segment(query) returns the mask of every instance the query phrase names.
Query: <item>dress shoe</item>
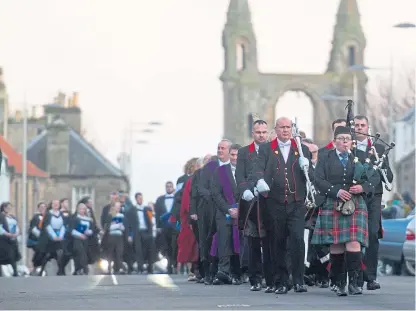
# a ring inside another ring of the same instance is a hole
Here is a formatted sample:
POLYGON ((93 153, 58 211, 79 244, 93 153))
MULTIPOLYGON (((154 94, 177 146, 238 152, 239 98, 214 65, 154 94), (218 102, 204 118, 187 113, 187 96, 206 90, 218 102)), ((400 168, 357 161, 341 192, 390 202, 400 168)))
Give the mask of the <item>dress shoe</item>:
POLYGON ((376 281, 374 280, 372 281, 368 281, 367 284, 367 290, 376 290, 381 288, 380 284, 376 281))
POLYGON ((348 295, 346 289, 346 285, 344 284, 339 284, 341 285, 337 286, 335 291, 336 295, 341 297, 342 296, 346 296, 348 295))
POLYGON ((220 279, 216 277, 216 279, 215 277, 212 283, 212 285, 223 285, 224 284, 220 279))
POLYGON ((241 285, 243 283, 241 279, 242 278, 232 278, 232 284, 235 285, 241 285))
POLYGON ((263 291, 266 293, 274 293, 276 289, 273 287, 269 287, 269 286, 263 291))
POLYGON ((295 284, 294 287, 294 292, 299 293, 307 292, 307 289, 306 285, 295 284))
POLYGON ((319 287, 322 288, 328 288, 329 287, 329 283, 327 281, 323 281, 320 285, 319 287))
POLYGON ((204 280, 204 284, 207 285, 212 285, 213 281, 211 277, 205 277, 204 280))
POLYGON ((289 289, 285 286, 278 286, 275 291, 275 294, 287 294, 288 290, 289 289))
POLYGON ((260 283, 257 283, 255 284, 250 287, 250 291, 261 291, 262 287, 260 283))

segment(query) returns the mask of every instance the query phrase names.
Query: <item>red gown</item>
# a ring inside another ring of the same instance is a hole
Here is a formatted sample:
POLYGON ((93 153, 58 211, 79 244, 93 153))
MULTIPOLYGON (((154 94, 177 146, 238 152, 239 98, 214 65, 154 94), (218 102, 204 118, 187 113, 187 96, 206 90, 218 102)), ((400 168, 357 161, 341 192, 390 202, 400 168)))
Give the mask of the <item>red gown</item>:
POLYGON ((181 229, 177 240, 178 248, 177 263, 193 263, 198 261, 198 245, 190 223, 189 224, 190 201, 190 194, 191 190, 192 178, 187 181, 183 191, 180 214, 181 229))

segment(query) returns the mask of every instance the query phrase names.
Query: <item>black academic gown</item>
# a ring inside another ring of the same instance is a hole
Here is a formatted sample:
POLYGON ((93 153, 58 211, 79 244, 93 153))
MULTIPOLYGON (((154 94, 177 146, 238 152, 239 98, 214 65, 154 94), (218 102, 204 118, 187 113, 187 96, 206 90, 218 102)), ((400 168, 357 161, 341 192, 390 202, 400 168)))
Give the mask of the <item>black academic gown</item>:
POLYGON ((215 213, 216 211, 213 199, 211 193, 211 183, 214 172, 219 166, 219 160, 213 160, 206 164, 202 169, 199 182, 197 186, 198 193, 200 197, 201 202, 200 206, 202 218, 198 218, 198 223, 200 239, 199 243, 201 260, 208 260, 212 241, 212 237, 216 230, 215 225, 215 213))
POLYGON ((99 260, 101 252, 98 235, 99 235, 100 230, 97 223, 94 212, 91 208, 87 207, 87 215, 93 220, 91 228, 92 232, 93 230, 93 235, 88 237, 88 264, 92 265, 93 264, 99 260))
MULTIPOLYGON (((11 239, 1 234, 0 239, 0 265, 14 264, 21 259, 21 255, 19 251, 18 244, 16 239, 11 239)), ((10 229, 5 215, 2 213, 0 213, 0 226, 3 226, 4 230, 10 233, 10 229)))

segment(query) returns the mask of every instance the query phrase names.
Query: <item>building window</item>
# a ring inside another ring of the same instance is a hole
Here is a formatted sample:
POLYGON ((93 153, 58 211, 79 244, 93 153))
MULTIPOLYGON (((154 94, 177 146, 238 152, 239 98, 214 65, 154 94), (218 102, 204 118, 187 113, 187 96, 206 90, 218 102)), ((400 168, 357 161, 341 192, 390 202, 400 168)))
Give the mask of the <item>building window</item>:
POLYGON ((348 51, 348 63, 350 67, 355 65, 356 63, 355 47, 353 46, 349 46, 348 51))
POLYGON ((252 135, 253 127, 253 123, 254 121, 252 113, 251 112, 248 116, 248 137, 251 137, 252 135))
POLYGON ((76 210, 76 206, 79 201, 83 198, 88 196, 89 198, 90 196, 93 202, 93 205, 95 200, 94 195, 95 193, 93 188, 91 187, 73 187, 72 190, 72 212, 73 214, 76 210))
POLYGON ((236 62, 237 70, 240 71, 245 69, 246 67, 246 51, 245 47, 242 43, 238 43, 236 47, 236 54, 237 52, 236 62))

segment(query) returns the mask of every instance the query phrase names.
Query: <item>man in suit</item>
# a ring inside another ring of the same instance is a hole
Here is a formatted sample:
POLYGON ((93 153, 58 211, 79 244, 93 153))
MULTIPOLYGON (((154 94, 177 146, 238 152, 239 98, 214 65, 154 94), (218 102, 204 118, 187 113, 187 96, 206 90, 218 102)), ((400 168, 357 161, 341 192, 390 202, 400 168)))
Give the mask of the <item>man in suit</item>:
MULTIPOLYGON (((368 212, 368 223, 369 245, 365 251, 365 255, 363 260, 366 267, 361 286, 363 285, 363 281, 367 281, 367 290, 375 290, 380 289, 380 284, 376 281, 377 275, 379 240, 381 237, 381 204, 383 192, 383 182, 386 182, 380 174, 380 181, 375 188, 374 196, 373 196, 367 200, 368 212)), ((356 116, 354 120, 357 142, 357 149, 358 149, 364 152, 373 160, 376 158, 371 154, 372 141, 365 135, 368 134, 369 126, 368 118, 365 116, 356 116)), ((390 184, 393 180, 393 174, 390 168, 388 157, 385 158, 383 168, 386 169, 386 176, 390 184)), ((380 158, 386 149, 383 145, 376 143, 374 146, 380 158)))
POLYGON ((267 197, 265 212, 267 219, 266 228, 272 232, 272 237, 274 241, 275 253, 276 294, 287 294, 289 277, 285 258, 286 254, 287 234, 289 236, 292 278, 294 286, 294 291, 299 293, 307 291, 304 281, 304 257, 305 249, 304 238, 305 216, 306 211, 305 200, 307 193, 307 185, 305 176, 302 168, 307 167, 311 182, 314 178, 310 151, 305 145, 301 145, 304 157, 300 157, 298 147, 295 140, 291 139, 292 125, 291 120, 285 117, 277 118, 275 129, 277 138, 269 143, 260 145, 253 172, 250 178, 255 184, 259 193, 267 197))
POLYGON ((125 213, 124 224, 128 237, 128 243, 132 246, 133 252, 133 259, 128 263, 129 267, 129 274, 132 270, 133 263, 137 261, 138 273, 142 272, 144 263, 147 262, 148 266, 147 270, 149 274, 153 272, 153 265, 155 261, 154 255, 155 253, 154 249, 155 245, 154 241, 156 236, 156 226, 152 209, 144 204, 143 199, 143 194, 139 192, 135 194, 136 206, 131 208, 125 213))
POLYGON ((230 148, 230 163, 219 167, 215 171, 212 178, 211 191, 216 211, 215 217, 216 223, 216 234, 214 244, 214 248, 216 244, 217 256, 219 260, 218 267, 218 271, 213 282, 214 285, 228 284, 241 285, 241 275, 239 255, 240 251, 238 223, 238 208, 239 194, 235 178, 235 173, 238 154, 238 150, 242 146, 234 144, 230 148))
POLYGON ((247 251, 249 256, 248 267, 249 280, 251 285, 250 291, 260 291, 262 288, 262 275, 264 275, 266 282, 266 293, 270 293, 275 292, 271 260, 271 253, 270 242, 264 229, 261 215, 264 211, 265 201, 264 197, 260 196, 255 207, 253 206, 250 211, 250 207, 254 202, 255 196, 250 189, 254 188, 254 184, 249 184, 249 177, 252 173, 255 160, 258 152, 259 146, 267 142, 268 128, 266 121, 258 120, 253 123, 253 141, 250 145, 240 148, 237 160, 235 176, 241 198, 239 208, 239 212, 240 228, 243 230, 248 242, 248 247, 247 251), (263 250, 263 264, 262 261, 262 248, 263 250))
POLYGON ((167 268, 168 274, 177 273, 176 259, 177 253, 177 233, 176 229, 168 222, 168 218, 170 218, 165 215, 170 215, 174 204, 175 194, 174 195, 175 190, 172 182, 168 181, 165 185, 166 194, 161 196, 156 200, 155 207, 155 212, 156 226, 161 235, 156 240, 160 240, 161 248, 163 249, 162 253, 166 256, 168 263, 167 268), (161 218, 166 218, 164 222, 161 218))
MULTIPOLYGON (((323 156, 329 151, 334 149, 335 147, 335 146, 332 140, 326 145, 318 150, 318 157, 323 156)), ((334 133, 336 128, 339 126, 346 126, 346 119, 337 119, 332 122, 332 132, 334 133)))
MULTIPOLYGON (((200 241, 199 224, 200 223, 199 219, 203 219, 203 211, 201 207, 202 197, 198 194, 198 190, 197 188, 199 184, 201 176, 202 168, 211 160, 212 156, 210 153, 204 156, 206 157, 200 158, 197 162, 197 168, 192 177, 191 191, 190 196, 190 217, 192 225, 193 230, 197 241, 200 241)), ((201 256, 199 251, 198 269, 199 273, 197 283, 203 283, 204 281, 205 273, 201 256)))
POLYGON ((204 281, 206 285, 212 284, 213 278, 213 273, 207 273, 210 271, 211 265, 210 251, 212 242, 212 237, 215 230, 215 208, 211 192, 211 181, 215 170, 220 166, 225 165, 230 163, 229 156, 230 148, 232 144, 229 140, 224 139, 219 142, 217 149, 217 159, 208 162, 202 169, 199 182, 197 186, 198 191, 201 201, 200 205, 202 213, 201 218, 198 218, 199 234, 199 243, 201 260, 203 261, 203 268, 205 272, 205 276, 204 281))

